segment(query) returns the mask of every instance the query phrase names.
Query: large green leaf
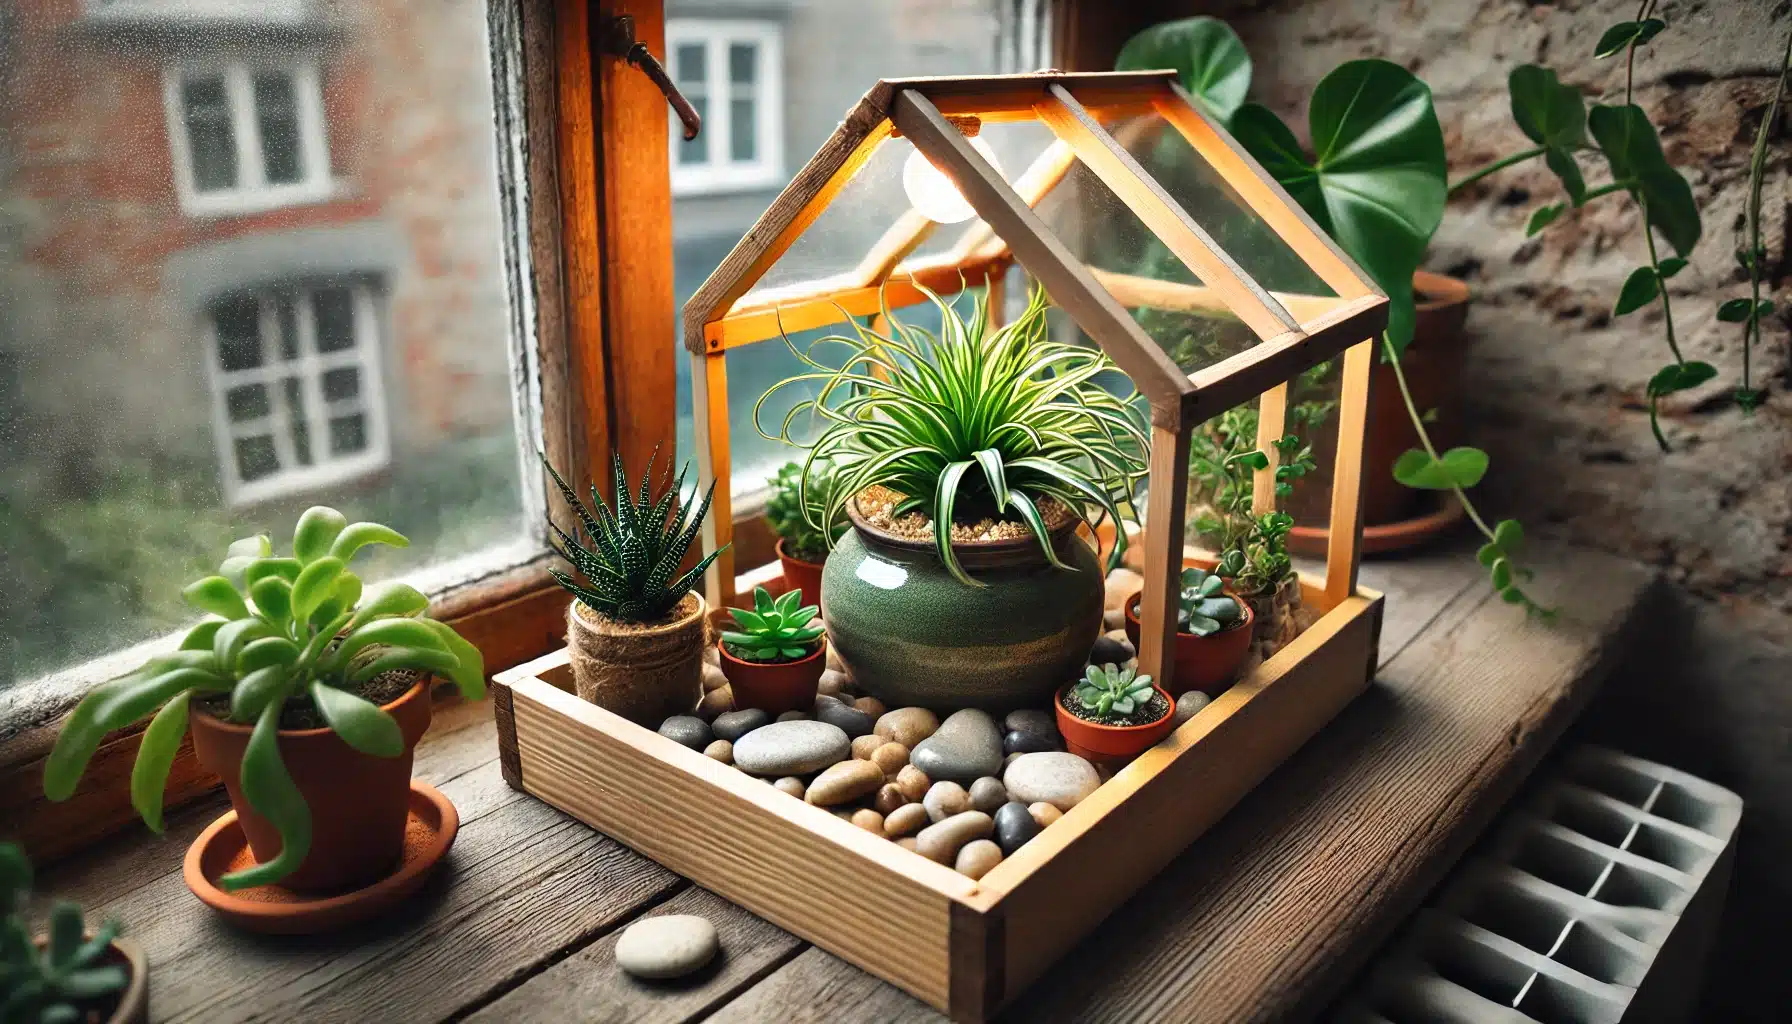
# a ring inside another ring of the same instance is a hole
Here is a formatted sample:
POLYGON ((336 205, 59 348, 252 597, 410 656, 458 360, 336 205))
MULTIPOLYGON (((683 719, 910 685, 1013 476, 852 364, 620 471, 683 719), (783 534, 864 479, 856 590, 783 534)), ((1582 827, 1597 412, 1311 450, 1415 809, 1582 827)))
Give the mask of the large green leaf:
POLYGON ((1700 215, 1687 180, 1666 162, 1655 128, 1641 109, 1633 104, 1622 106, 1594 105, 1588 116, 1588 128, 1610 166, 1613 179, 1629 188, 1646 208, 1649 222, 1656 227, 1682 257, 1687 256, 1697 243, 1702 231, 1700 215))
POLYGON ((308 565, 315 560, 329 554, 334 542, 347 526, 346 518, 335 509, 323 506, 313 506, 302 514, 295 527, 293 546, 293 555, 302 563, 308 565))
POLYGON ((1225 125, 1244 101, 1252 79, 1252 64, 1248 51, 1227 23, 1207 15, 1159 23, 1138 33, 1126 42, 1116 60, 1116 71, 1174 68, 1182 85, 1210 117, 1225 125))
POLYGON ((1285 124, 1263 106, 1245 105, 1235 114, 1231 130, 1238 139, 1387 294, 1390 300, 1388 337, 1397 353, 1410 341, 1415 320, 1411 278, 1441 220, 1447 195, 1446 160, 1442 133, 1427 85, 1402 67, 1383 60, 1359 60, 1340 65, 1316 86, 1308 114, 1315 155, 1309 158, 1285 124))
POLYGON ((334 732, 355 750, 374 756, 395 757, 403 752, 404 744, 402 732, 396 720, 373 703, 359 696, 329 685, 320 680, 312 683, 310 692, 317 707, 334 732))
POLYGON ((1554 71, 1535 65, 1521 65, 1510 73, 1508 81, 1512 116, 1520 129, 1529 139, 1545 148, 1545 164, 1561 179, 1571 200, 1578 206, 1585 194, 1584 179, 1573 153, 1587 145, 1585 100, 1578 89, 1561 83, 1554 71))
POLYGON ((130 788, 133 805, 147 826, 156 833, 163 832, 163 795, 172 763, 187 730, 189 693, 179 693, 158 712, 144 732, 132 771, 130 788))
POLYGON ((272 860, 221 877, 218 884, 227 891, 277 882, 297 868, 308 854, 312 837, 311 815, 303 796, 286 770, 280 755, 277 738, 283 697, 270 702, 260 715, 246 746, 241 764, 240 789, 247 802, 277 829, 283 847, 272 860))

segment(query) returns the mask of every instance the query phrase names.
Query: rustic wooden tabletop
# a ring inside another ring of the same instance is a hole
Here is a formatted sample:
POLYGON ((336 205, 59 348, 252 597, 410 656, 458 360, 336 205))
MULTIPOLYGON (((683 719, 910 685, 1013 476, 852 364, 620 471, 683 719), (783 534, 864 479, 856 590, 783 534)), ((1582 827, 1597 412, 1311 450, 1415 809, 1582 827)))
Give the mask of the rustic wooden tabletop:
MULTIPOLYGON (((1554 627, 1531 622, 1492 595, 1473 560, 1459 551, 1364 567, 1363 583, 1387 594, 1377 683, 1094 934, 1005 1014, 1026 1021, 1232 1020, 1305 1018, 1323 1008, 1441 877, 1583 707, 1655 591, 1654 576, 1634 565, 1588 552, 1559 550, 1536 562, 1551 567, 1541 587, 1563 611, 1554 627)), ((150 953, 153 1020, 162 1021, 746 1021, 940 1021, 936 1010, 702 889, 501 781, 489 707, 476 704, 444 710, 417 753, 416 775, 441 789, 459 808, 463 826, 451 855, 419 897, 387 919, 343 934, 295 938, 246 935, 222 923, 184 888, 179 870, 186 847, 224 805, 215 799, 174 814, 162 838, 135 831, 49 870, 41 888, 84 902, 92 917, 118 917, 150 953), (633 919, 659 913, 701 913, 717 924, 724 954, 697 975, 674 983, 642 983, 621 975, 612 957, 616 936, 633 919)))

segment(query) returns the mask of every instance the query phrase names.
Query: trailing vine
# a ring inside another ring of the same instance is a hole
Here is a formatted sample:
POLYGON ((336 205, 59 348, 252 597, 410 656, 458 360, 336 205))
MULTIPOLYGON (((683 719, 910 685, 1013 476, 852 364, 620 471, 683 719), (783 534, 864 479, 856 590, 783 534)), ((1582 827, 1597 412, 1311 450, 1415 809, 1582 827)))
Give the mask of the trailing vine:
POLYGON ((1751 377, 1753 348, 1760 341, 1760 321, 1774 311, 1774 303, 1761 297, 1761 286, 1767 252, 1761 234, 1761 205, 1769 138, 1777 122, 1785 91, 1788 70, 1792 68, 1792 33, 1790 33, 1777 72, 1773 96, 1764 113, 1753 143, 1745 216, 1745 239, 1735 252, 1736 260, 1749 279, 1750 293, 1747 298, 1735 298, 1722 303, 1717 310, 1717 319, 1724 322, 1738 322, 1744 324, 1741 381, 1735 392, 1735 401, 1745 414, 1751 413, 1765 400, 1765 392, 1753 386, 1751 377))

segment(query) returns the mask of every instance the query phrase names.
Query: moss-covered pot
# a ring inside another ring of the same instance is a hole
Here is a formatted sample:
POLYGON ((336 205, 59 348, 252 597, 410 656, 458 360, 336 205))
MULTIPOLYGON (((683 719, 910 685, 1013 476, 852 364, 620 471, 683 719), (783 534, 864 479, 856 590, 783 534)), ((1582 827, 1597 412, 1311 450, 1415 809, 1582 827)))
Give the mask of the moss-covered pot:
POLYGON ((1075 520, 1053 533, 1055 550, 1070 570, 1051 567, 1034 538, 958 544, 954 549, 966 571, 985 586, 975 588, 953 578, 935 554, 931 543, 899 538, 864 521, 849 502, 853 528, 838 543, 824 565, 822 610, 830 642, 857 686, 891 707, 919 705, 937 709, 968 707, 999 709, 1048 706, 1056 689, 1080 673, 1099 631, 1104 607, 1104 576, 1095 552, 1075 535, 1075 520))

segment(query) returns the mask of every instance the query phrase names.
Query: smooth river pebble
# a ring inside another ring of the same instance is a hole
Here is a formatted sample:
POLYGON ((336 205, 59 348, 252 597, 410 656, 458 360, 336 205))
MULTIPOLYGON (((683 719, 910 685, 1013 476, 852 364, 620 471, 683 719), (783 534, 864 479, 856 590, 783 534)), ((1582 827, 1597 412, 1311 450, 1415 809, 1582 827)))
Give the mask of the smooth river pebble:
POLYGON ((720 714, 710 725, 716 737, 733 742, 748 733, 770 723, 770 716, 763 709, 751 708, 720 714))
POLYGON ((993 775, 1001 770, 1003 754, 1001 734, 989 714, 976 708, 954 712, 926 739, 911 747, 910 761, 936 781, 943 779, 969 783, 980 777, 993 775))
POLYGON ((1005 855, 1011 855, 1042 830, 1025 805, 1017 801, 1011 801, 998 809, 994 815, 995 839, 1005 855))
POLYGON ((883 773, 872 762, 861 760, 847 760, 833 765, 816 776, 808 785, 806 797, 807 802, 820 806, 831 806, 850 802, 875 791, 883 782, 883 773))
POLYGON ((917 835, 917 852, 939 863, 951 865, 960 849, 969 841, 988 838, 993 832, 993 821, 989 815, 978 811, 966 811, 928 826, 917 835))
POLYGON ((1060 810, 1069 810, 1100 786, 1101 780, 1095 768, 1087 760, 1067 752, 1043 752, 1021 755, 1006 770, 1002 779, 1012 799, 1029 803, 1042 802, 1052 804, 1060 810))
POLYGON ((639 978, 666 979, 681 977, 706 965, 718 951, 718 936, 714 925, 705 918, 694 915, 662 915, 641 920, 629 926, 618 939, 614 953, 617 965, 626 972, 639 978))
POLYGON ((968 793, 972 809, 992 814, 1009 800, 1005 787, 1000 780, 992 776, 985 776, 974 781, 969 788, 968 793))
POLYGON ((922 801, 931 820, 936 823, 955 815, 971 809, 969 795, 960 784, 950 781, 941 781, 933 784, 927 791, 922 801))
POLYGON ((735 744, 734 757, 736 766, 750 774, 777 776, 796 775, 819 771, 834 763, 849 759, 850 745, 847 735, 836 726, 816 721, 793 721, 767 725, 741 737, 735 744))
POLYGON ((974 880, 979 879, 1003 860, 1003 852, 997 844, 987 839, 977 839, 968 843, 961 848, 955 859, 956 870, 974 880))
POLYGON ((939 720, 933 712, 925 708, 909 707, 889 711, 878 718, 875 727, 876 734, 892 741, 899 742, 913 750, 915 746, 932 735, 939 727, 939 720))
POLYGON ((709 744, 712 738, 710 726, 698 717, 687 715, 676 715, 664 720, 658 730, 659 734, 691 749, 701 751, 709 744))

